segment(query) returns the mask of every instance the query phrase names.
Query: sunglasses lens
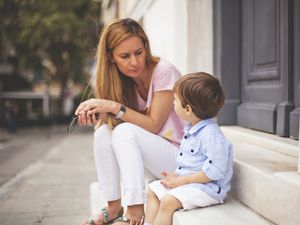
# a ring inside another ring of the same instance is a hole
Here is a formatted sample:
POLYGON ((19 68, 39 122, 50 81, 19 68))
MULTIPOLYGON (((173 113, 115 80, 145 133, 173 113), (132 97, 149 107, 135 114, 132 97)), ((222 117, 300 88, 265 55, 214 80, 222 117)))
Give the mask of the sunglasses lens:
POLYGON ((67 134, 70 134, 72 131, 77 121, 78 116, 77 118, 77 116, 73 116, 71 121, 67 128, 67 134))

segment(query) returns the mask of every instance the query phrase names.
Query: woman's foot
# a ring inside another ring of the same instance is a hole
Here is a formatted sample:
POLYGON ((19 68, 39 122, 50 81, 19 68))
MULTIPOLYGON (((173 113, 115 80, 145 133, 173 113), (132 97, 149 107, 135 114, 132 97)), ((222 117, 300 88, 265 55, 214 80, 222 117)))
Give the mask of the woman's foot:
POLYGON ((127 224, 138 225, 143 224, 144 214, 144 205, 142 204, 138 205, 136 205, 128 206, 127 210, 123 218, 123 221, 122 219, 119 221, 112 224, 114 225, 129 225, 127 224), (127 222, 122 222, 125 221, 126 221, 127 219, 127 222))
POLYGON ((102 209, 100 213, 94 216, 90 219, 84 222, 83 225, 103 225, 109 223, 110 223, 116 219, 122 217, 123 213, 123 208, 120 206, 109 206, 107 207, 102 209))

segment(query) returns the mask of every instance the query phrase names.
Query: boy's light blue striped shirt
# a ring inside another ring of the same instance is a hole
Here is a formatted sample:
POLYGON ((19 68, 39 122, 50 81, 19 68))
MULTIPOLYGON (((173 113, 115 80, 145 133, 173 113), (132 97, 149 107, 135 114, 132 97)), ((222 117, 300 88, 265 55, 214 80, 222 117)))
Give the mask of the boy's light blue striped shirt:
POLYGON ((211 119, 201 121, 192 127, 189 123, 184 129, 184 137, 182 140, 176 162, 177 162, 177 167, 175 172, 180 175, 184 175, 198 172, 202 170, 209 179, 213 180, 207 184, 197 183, 188 184, 186 185, 198 188, 204 191, 212 197, 222 202, 226 196, 227 193, 230 189, 230 183, 233 172, 233 165, 232 146, 228 140, 225 137, 217 124, 211 119))

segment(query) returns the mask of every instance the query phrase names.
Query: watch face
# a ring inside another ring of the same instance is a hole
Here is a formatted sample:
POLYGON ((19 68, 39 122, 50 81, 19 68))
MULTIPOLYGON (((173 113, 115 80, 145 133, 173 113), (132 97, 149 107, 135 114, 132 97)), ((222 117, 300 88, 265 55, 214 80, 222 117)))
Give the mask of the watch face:
POLYGON ((120 112, 121 110, 124 114, 126 111, 126 107, 123 105, 121 105, 120 112))

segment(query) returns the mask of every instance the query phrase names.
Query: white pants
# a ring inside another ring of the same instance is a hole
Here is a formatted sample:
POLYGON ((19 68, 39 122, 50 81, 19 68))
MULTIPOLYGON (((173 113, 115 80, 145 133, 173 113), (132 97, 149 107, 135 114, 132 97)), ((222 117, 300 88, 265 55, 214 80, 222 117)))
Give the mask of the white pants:
POLYGON ((111 131, 107 125, 103 125, 96 130, 94 134, 94 154, 100 190, 105 201, 113 201, 121 198, 120 177, 122 181, 123 197, 123 202, 127 205, 146 204, 146 197, 144 173, 144 167, 156 176, 160 177, 161 172, 166 171, 170 172, 175 170, 176 164, 177 147, 161 137, 145 130, 131 123, 122 123, 111 131))

